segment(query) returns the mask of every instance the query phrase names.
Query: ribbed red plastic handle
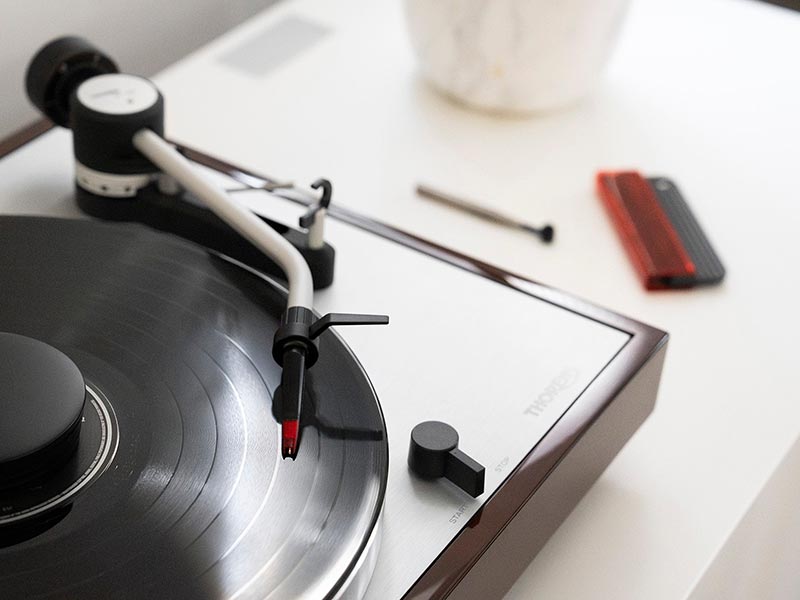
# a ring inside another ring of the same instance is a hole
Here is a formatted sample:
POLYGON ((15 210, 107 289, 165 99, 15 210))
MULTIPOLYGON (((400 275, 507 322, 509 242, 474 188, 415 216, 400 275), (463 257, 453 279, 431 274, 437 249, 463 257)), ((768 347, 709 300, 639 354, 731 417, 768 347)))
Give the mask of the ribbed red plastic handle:
POLYGON ((597 175, 597 191, 614 224, 626 250, 646 289, 660 289, 690 285, 696 273, 695 265, 683 245, 678 234, 663 209, 650 183, 637 172, 633 171, 601 172, 597 175))

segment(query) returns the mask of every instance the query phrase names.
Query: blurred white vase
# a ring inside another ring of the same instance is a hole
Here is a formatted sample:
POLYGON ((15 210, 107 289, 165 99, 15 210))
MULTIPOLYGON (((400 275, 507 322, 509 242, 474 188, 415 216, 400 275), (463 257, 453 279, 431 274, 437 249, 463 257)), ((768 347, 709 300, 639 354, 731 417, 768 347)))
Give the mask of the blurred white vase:
POLYGON ((409 32, 423 74, 436 88, 468 105, 495 112, 522 113, 542 111, 570 104, 588 93, 601 75, 618 35, 629 0, 404 0, 409 32))

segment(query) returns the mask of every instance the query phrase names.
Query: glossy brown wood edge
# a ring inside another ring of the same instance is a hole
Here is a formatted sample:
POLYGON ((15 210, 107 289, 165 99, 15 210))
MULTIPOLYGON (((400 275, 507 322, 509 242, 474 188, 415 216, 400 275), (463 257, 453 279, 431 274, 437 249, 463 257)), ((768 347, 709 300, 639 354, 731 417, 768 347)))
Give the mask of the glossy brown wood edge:
MULTIPOLYGON (((476 515, 477 523, 470 522, 408 592, 404 599, 445 598, 458 589, 462 581, 504 533, 506 528, 527 503, 534 501, 539 490, 556 471, 601 416, 613 407, 623 389, 659 351, 666 342, 666 334, 658 338, 635 335, 630 341, 583 392, 541 441, 531 451, 485 504, 481 512, 476 515)), ((465 595, 462 589, 458 590, 458 597, 490 598, 499 597, 510 586, 521 571, 509 573, 510 564, 519 564, 521 560, 530 561, 541 546, 523 556, 507 556, 504 561, 494 560, 491 570, 496 580, 491 582, 498 595, 465 595)), ((570 511, 585 492, 576 479, 574 487, 559 500, 570 511)), ((610 437, 615 438, 620 448, 633 432, 621 427, 607 430, 610 437)), ((562 521, 542 523, 539 528, 549 528, 547 538, 562 521)), ((652 407, 653 398, 639 398, 649 414, 652 407)), ((555 512, 552 506, 543 512, 542 519, 555 512)), ((522 546, 516 546, 516 552, 522 552, 522 546)), ((483 592, 490 588, 487 584, 483 584, 483 592)))
MULTIPOLYGON (((666 343, 667 336, 664 332, 566 294, 378 221, 334 205, 329 212, 332 217, 527 294, 560 306, 593 320, 606 324, 631 334, 631 339, 582 394, 539 444, 529 453, 430 567, 407 592, 404 598, 443 598, 449 595, 530 499, 571 448, 590 428, 625 386, 666 343)), ((253 188, 277 181, 178 143, 181 151, 191 160, 225 174, 245 185, 253 188)), ((39 121, 0 142, 0 157, 11 152, 49 129, 53 125, 46 121, 39 121)), ((504 589, 513 582, 499 582, 504 589)), ((565 502, 576 502, 576 498, 565 498, 565 502)))
MULTIPOLYGON (((334 200, 327 213, 336 219, 400 244, 529 295, 559 306, 593 320, 603 323, 632 334, 642 335, 649 332, 657 337, 664 333, 656 329, 574 297, 561 291, 438 244, 432 241, 337 205, 334 200)), ((177 148, 188 158, 197 163, 225 174, 243 185, 257 189, 265 185, 279 183, 280 180, 239 167, 221 159, 181 144, 176 144, 177 148)), ((281 196, 285 199, 300 204, 307 204, 293 197, 281 196)))
MULTIPOLYGON (((494 266, 333 204, 328 212, 332 217, 527 294, 560 306, 593 320, 606 324, 631 334, 631 339, 586 389, 537 446, 530 452, 426 571, 404 595, 404 600, 428 598, 445 598, 455 591, 461 597, 486 599, 489 589, 500 596, 513 582, 536 551, 502 565, 496 559, 488 569, 498 578, 494 586, 486 586, 474 595, 458 586, 558 466, 604 414, 613 414, 608 409, 626 387, 660 353, 661 359, 668 337, 664 332, 494 266)), ((652 409, 655 398, 654 389, 649 397, 629 398, 619 412, 628 411, 618 417, 629 422, 629 427, 607 427, 603 431, 612 447, 599 471, 587 468, 584 477, 575 477, 575 484, 565 489, 574 491, 561 499, 568 513, 652 409)), ((201 164, 227 174, 241 183, 254 188, 277 181, 185 147, 183 151, 190 158, 201 164)), ((543 543, 562 521, 541 528, 543 543)), ((657 362, 659 376, 661 364, 657 362)))
MULTIPOLYGON (((632 334, 640 334, 646 331, 658 331, 639 323, 575 298, 557 290, 525 278, 397 228, 333 204, 328 212, 334 218, 398 243, 543 300, 553 303, 594 320, 607 324, 632 334)), ((176 147, 188 158, 202 165, 225 174, 246 186, 256 189, 261 185, 278 183, 279 180, 238 167, 226 161, 176 142, 176 147)), ((46 119, 40 119, 24 127, 0 141, 0 159, 54 127, 53 123, 46 119)), ((290 201, 300 203, 296 198, 284 197, 290 201)))
POLYGON ((52 122, 47 119, 42 118, 27 125, 19 129, 0 141, 0 158, 2 158, 15 150, 46 132, 54 126, 52 122))
MULTIPOLYGON (((514 583, 615 457, 653 410, 667 346, 663 345, 596 417, 592 420, 592 395, 601 400, 614 392, 606 389, 599 382, 587 390, 586 397, 564 416, 564 421, 546 437, 534 451, 528 464, 534 465, 538 455, 546 463, 548 454, 556 455, 558 462, 542 476, 541 483, 494 539, 475 563, 453 587, 447 600, 482 600, 502 597, 514 583), (564 446, 570 436, 563 435, 571 423, 582 432, 568 447, 564 446)), ((433 566, 446 576, 446 566, 440 561, 433 566)), ((597 546, 608 540, 595 540, 589 544, 597 546)), ((423 593, 419 597, 429 597, 423 593)))

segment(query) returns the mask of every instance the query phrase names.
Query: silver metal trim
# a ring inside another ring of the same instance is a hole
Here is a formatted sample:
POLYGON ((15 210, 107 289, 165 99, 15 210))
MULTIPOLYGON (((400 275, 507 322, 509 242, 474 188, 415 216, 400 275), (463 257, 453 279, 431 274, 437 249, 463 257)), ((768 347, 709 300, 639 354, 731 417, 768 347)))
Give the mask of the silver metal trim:
POLYGON ((123 175, 106 173, 94 170, 76 161, 75 166, 75 179, 78 186, 94 194, 106 197, 117 198, 125 198, 134 197, 140 189, 148 185, 156 177, 154 173, 123 175))

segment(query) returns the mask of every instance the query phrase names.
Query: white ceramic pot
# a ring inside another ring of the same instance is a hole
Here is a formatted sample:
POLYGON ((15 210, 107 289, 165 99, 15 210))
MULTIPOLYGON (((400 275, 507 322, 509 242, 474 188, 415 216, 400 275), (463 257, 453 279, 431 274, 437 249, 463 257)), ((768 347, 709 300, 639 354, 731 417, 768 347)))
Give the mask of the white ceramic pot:
POLYGON ((496 112, 527 113, 555 108, 574 102, 586 94, 598 79, 616 40, 629 0, 404 0, 409 32, 423 74, 436 88, 468 105, 496 112))

